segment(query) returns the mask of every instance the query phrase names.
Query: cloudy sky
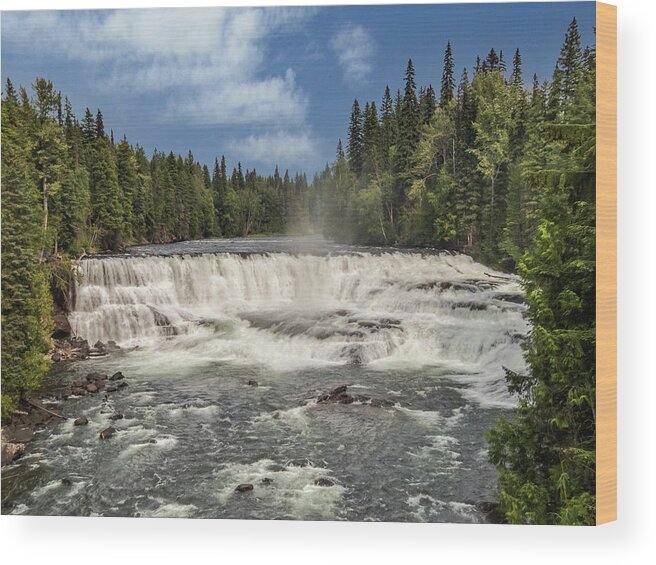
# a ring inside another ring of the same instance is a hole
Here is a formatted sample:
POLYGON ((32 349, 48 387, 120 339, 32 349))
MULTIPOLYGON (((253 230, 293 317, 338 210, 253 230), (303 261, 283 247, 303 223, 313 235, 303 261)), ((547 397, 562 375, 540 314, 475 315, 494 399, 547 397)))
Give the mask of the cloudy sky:
POLYGON ((414 59, 418 85, 440 84, 444 46, 451 40, 459 76, 466 65, 470 70, 478 53, 483 57, 492 46, 510 61, 516 47, 521 49, 527 81, 535 71, 542 79, 550 76, 569 21, 575 16, 579 22, 584 43, 593 44, 594 2, 587 3, 376 6, 301 8, 223 8, 13 12, 2 12, 2 79, 11 78, 15 84, 30 85, 38 75, 49 79, 70 99, 79 117, 87 107, 102 109, 107 129, 147 148, 186 154, 190 148, 199 161, 210 164, 217 155, 225 154, 231 167, 239 158, 244 166, 268 173, 277 164, 292 171, 305 170, 311 174, 333 159, 337 138, 345 139, 352 99, 380 101, 386 83, 394 91, 401 86, 408 57, 414 59))

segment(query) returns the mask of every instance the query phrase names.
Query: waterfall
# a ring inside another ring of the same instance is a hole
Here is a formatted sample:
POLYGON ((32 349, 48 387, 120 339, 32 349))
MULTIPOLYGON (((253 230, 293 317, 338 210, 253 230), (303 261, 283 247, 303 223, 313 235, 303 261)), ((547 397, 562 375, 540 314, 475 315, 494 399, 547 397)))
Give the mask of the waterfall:
POLYGON ((523 363, 519 342, 528 329, 522 314, 524 307, 518 278, 493 271, 464 255, 392 252, 379 254, 361 253, 325 256, 281 253, 244 255, 225 253, 203 255, 96 258, 79 261, 70 323, 75 334, 91 342, 113 340, 121 345, 146 347, 221 360, 270 365, 273 369, 318 364, 358 364, 378 368, 403 368, 435 365, 470 375, 486 370, 495 375, 498 395, 506 388, 498 382, 505 366, 521 370, 523 363))

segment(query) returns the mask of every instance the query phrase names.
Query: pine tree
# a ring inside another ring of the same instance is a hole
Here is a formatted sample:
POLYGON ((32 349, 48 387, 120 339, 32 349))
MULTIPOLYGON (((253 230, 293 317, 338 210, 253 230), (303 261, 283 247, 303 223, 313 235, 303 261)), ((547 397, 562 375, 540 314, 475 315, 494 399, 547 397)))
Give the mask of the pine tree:
POLYGON ((138 176, 136 159, 132 148, 124 135, 116 150, 117 176, 119 191, 120 206, 123 212, 123 216, 122 220, 125 227, 124 234, 129 240, 133 237, 134 215, 135 202, 138 191, 138 176))
POLYGON ((363 172, 367 175, 377 175, 380 171, 381 162, 380 155, 380 125, 375 101, 370 104, 365 106, 365 113, 363 127, 363 172))
POLYGON ((499 70, 499 58, 494 49, 495 48, 491 48, 490 52, 488 54, 484 63, 484 70, 488 72, 492 72, 498 70, 499 70))
POLYGON ((384 167, 388 170, 392 162, 392 158, 390 154, 391 148, 396 144, 397 132, 397 123, 395 115, 395 110, 389 86, 386 86, 381 105, 381 157, 384 167))
POLYGON ((551 118, 566 119, 574 101, 574 97, 582 77, 584 66, 583 55, 581 49, 580 35, 576 18, 573 19, 568 28, 562 48, 553 74, 549 105, 551 118))
POLYGON ((96 137, 97 133, 95 120, 91 112, 87 106, 85 112, 85 116, 83 121, 82 128, 86 142, 90 144, 96 137))
POLYGON ((449 40, 445 51, 443 65, 443 71, 441 85, 439 107, 444 108, 453 100, 455 84, 454 73, 454 64, 452 50, 450 41, 449 40))
POLYGON ((410 185, 409 175, 412 165, 412 160, 419 138, 419 116, 415 82, 415 71, 411 58, 406 69, 404 94, 400 109, 399 124, 398 145, 395 162, 395 172, 397 177, 393 197, 393 224, 397 224, 400 219, 400 214, 406 199, 406 193, 410 185))
MULTIPOLYGON (((96 127, 95 137, 98 138, 96 139, 105 137, 104 123, 103 118, 102 112, 98 108, 96 115, 95 123, 96 127)), ((113 139, 112 142, 113 144, 113 139)))
POLYGON ((511 77, 511 84, 518 87, 522 87, 523 83, 522 74, 522 61, 521 54, 519 48, 517 48, 514 55, 513 60, 513 69, 511 77))
POLYGON ((114 250, 120 248, 123 243, 124 235, 124 211, 122 207, 115 158, 109 142, 106 138, 99 138, 95 143, 94 159, 91 168, 92 219, 96 232, 95 237, 103 249, 109 249, 114 250))
POLYGON ((2 417, 6 418, 13 412, 21 398, 26 396, 38 386, 48 367, 46 355, 49 347, 51 297, 48 289, 46 268, 38 259, 41 246, 41 200, 32 158, 33 142, 28 135, 30 130, 23 121, 24 113, 12 84, 8 80, 2 106, 2 145, 1 149, 2 171, 2 403, 2 417))
POLYGON ((347 155, 350 169, 356 175, 361 175, 364 157, 363 150, 363 120, 359 104, 356 98, 353 103, 349 125, 348 138, 348 148, 347 155))
MULTIPOLYGON (((343 148, 341 138, 340 138, 337 145, 336 150, 336 160, 344 159, 345 158, 345 154, 343 148)), ((276 165, 276 177, 279 177, 278 171, 278 167, 276 165)))
POLYGON ((426 125, 430 123, 434 115, 437 108, 437 104, 434 90, 431 84, 424 91, 419 104, 419 109, 421 116, 421 124, 426 125))

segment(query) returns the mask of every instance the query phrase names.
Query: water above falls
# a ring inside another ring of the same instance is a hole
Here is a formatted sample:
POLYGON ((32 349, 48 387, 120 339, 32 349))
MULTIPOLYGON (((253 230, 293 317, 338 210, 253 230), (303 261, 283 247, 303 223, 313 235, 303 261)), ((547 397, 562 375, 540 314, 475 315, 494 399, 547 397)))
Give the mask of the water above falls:
POLYGON ((123 348, 118 355, 72 365, 61 377, 67 380, 91 371, 124 371, 131 386, 103 403, 101 398, 83 397, 64 406, 71 415, 87 414, 91 425, 77 429, 68 421, 43 432, 20 462, 23 472, 9 485, 12 511, 24 513, 420 521, 484 521, 476 503, 493 499, 495 473, 486 460, 484 431, 500 414, 514 407, 503 380, 504 368, 523 370, 520 342, 527 331, 519 280, 475 263, 470 257, 445 253, 314 246, 299 251, 289 239, 174 244, 158 255, 156 245, 138 249, 138 255, 81 260, 70 321, 75 334, 92 342, 114 340, 123 348), (319 395, 345 383, 364 400, 347 405, 316 402, 319 395), (97 434, 116 410, 125 414, 116 437, 99 446, 97 434), (252 493, 234 493, 239 483, 254 483, 252 493), (62 487, 61 478, 72 476, 72 487, 62 487), (332 487, 314 483, 328 477, 332 487))

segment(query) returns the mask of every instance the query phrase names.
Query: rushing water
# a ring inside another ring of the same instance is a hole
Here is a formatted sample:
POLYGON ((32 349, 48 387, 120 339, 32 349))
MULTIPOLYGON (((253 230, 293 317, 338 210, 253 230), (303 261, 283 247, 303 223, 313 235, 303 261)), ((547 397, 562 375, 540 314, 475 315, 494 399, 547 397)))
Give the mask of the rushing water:
POLYGON ((123 348, 117 355, 70 364, 58 378, 70 380, 92 371, 123 371, 131 386, 109 396, 95 395, 67 401, 62 407, 68 416, 87 415, 90 425, 75 428, 71 419, 42 430, 19 462, 3 470, 3 505, 13 513, 82 515, 483 522, 477 503, 494 499, 496 474, 487 461, 484 431, 514 404, 505 389, 504 368, 523 369, 520 341, 527 330, 518 280, 480 265, 467 256, 435 252, 331 246, 315 239, 281 239, 210 241, 133 248, 128 255, 82 260, 70 322, 76 334, 89 340, 115 340, 123 348), (318 403, 316 397, 346 383, 349 393, 370 398, 350 404, 318 403), (112 423, 119 431, 111 440, 100 441, 97 434, 112 423), (254 491, 239 494, 234 490, 239 483, 253 483, 254 491), (318 478, 330 478, 332 487, 314 484, 318 478), (113 423, 107 418, 116 411, 126 417, 113 423))

